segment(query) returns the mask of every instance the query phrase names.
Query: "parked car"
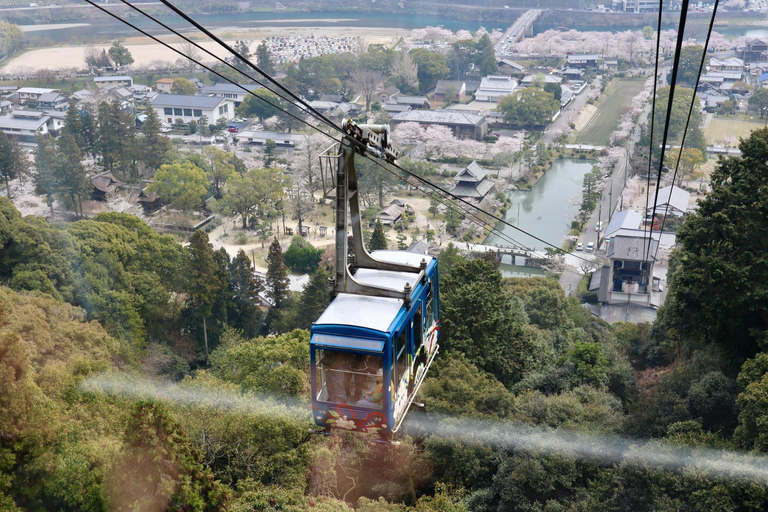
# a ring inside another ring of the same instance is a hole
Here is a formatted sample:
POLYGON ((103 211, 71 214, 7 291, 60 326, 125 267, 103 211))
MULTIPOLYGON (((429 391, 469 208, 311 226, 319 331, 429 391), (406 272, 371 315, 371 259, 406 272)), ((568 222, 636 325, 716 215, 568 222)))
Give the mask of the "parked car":
POLYGON ((602 221, 601 221, 596 224, 595 229, 596 232, 600 232, 602 229, 603 225, 602 221))
POLYGON ((586 252, 590 252, 590 253, 594 251, 594 242, 589 242, 586 247, 586 252))
POLYGON ((229 125, 228 127, 228 131, 231 133, 238 133, 239 131, 239 127, 235 125, 229 125))
POLYGON ((576 251, 582 251, 583 249, 583 243, 579 242, 576 247, 576 251))

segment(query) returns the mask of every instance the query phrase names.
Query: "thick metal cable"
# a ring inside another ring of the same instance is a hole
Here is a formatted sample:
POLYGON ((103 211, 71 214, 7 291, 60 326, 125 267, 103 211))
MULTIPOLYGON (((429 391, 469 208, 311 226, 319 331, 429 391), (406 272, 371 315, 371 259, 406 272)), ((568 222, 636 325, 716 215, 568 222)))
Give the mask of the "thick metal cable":
MULTIPOLYGON (((692 95, 692 99, 690 104, 679 152, 672 180, 672 184, 667 202, 667 210, 663 218, 659 233, 659 241, 653 258, 656 259, 661 242, 661 237, 663 233, 666 220, 669 214, 669 206, 674 188, 677 174, 682 157, 693 107, 697 100, 696 92, 698 88, 706 57, 707 49, 710 39, 719 3, 719 0, 715 0, 713 11, 709 26, 705 43, 703 48, 701 61, 692 95)), ((651 233, 652 231, 652 223, 651 225, 651 233)))

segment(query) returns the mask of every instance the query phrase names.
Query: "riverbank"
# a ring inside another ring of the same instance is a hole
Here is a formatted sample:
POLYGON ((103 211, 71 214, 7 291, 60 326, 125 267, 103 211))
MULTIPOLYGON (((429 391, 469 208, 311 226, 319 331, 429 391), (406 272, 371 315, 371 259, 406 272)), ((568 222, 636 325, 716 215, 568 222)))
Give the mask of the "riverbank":
MULTIPOLYGON (((352 27, 337 26, 339 27, 244 27, 216 29, 214 32, 229 44, 234 45, 235 40, 247 39, 253 41, 250 51, 254 51, 263 38, 274 36, 309 36, 364 37, 367 44, 383 44, 389 46, 394 45, 400 38, 408 35, 409 30, 389 28, 352 27)), ((84 45, 63 45, 52 47, 31 49, 6 61, 0 69, 0 74, 18 74, 26 70, 82 68, 84 64, 84 45)), ((174 62, 180 58, 178 54, 144 36, 132 36, 125 39, 125 45, 134 57, 134 67, 145 66, 158 61, 174 62)), ((195 38, 199 44, 219 57, 229 56, 228 52, 213 42, 195 38)), ((180 48, 180 38, 174 36, 160 38, 176 48, 180 48)), ((108 49, 112 44, 93 45, 98 49, 108 49)), ((206 63, 214 61, 211 57, 201 59, 206 63)))

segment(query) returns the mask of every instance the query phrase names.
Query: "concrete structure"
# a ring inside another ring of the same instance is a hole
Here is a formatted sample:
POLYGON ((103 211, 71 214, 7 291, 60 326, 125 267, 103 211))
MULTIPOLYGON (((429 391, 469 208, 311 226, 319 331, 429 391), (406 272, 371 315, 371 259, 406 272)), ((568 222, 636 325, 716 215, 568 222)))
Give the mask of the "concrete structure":
POLYGON ((214 124, 222 117, 228 121, 234 118, 235 107, 233 100, 210 96, 199 96, 164 94, 160 94, 152 100, 152 106, 161 119, 171 124, 175 123, 179 119, 186 123, 192 120, 199 120, 202 116, 206 116, 210 124, 214 124))
POLYGON ((414 122, 424 125, 440 125, 449 127, 457 138, 471 138, 482 141, 487 134, 488 128, 488 123, 485 117, 479 115, 447 110, 437 110, 433 111, 417 110, 412 110, 394 115, 392 119, 393 124, 397 124, 407 122, 414 122))
POLYGON ((464 101, 466 94, 466 82, 459 80, 439 80, 436 86, 433 96, 434 99, 440 101, 464 101), (446 94, 452 91, 453 92, 452 97, 448 98, 446 94))
POLYGON ((0 128, 6 135, 15 139, 21 142, 35 142, 38 136, 57 135, 63 127, 63 120, 46 113, 38 111, 30 111, 16 110, 10 114, 0 117, 0 128))
POLYGON ((94 77, 93 80, 97 87, 102 88, 109 85, 116 85, 120 87, 124 87, 129 88, 134 85, 133 80, 131 76, 102 76, 100 77, 94 77))
POLYGON ((235 107, 239 106, 239 105, 249 93, 248 91, 253 92, 260 88, 261 86, 254 84, 245 84, 235 85, 228 82, 222 82, 209 86, 203 86, 199 93, 202 95, 230 99, 234 101, 235 107))
POLYGON ((658 241, 640 236, 615 235, 611 239, 606 255, 609 260, 609 264, 601 268, 599 276, 593 276, 593 280, 599 278, 600 286, 598 296, 599 301, 608 304, 632 304, 650 307, 654 305, 652 299, 653 267, 656 257, 658 246, 658 241))
POLYGON ((490 75, 482 79, 480 86, 475 93, 475 100, 489 102, 497 102, 500 98, 511 94, 517 86, 517 80, 509 76, 501 75, 490 75))
POLYGON ((511 46, 523 39, 526 36, 533 36, 533 24, 544 11, 540 9, 533 9, 525 12, 507 29, 502 37, 498 40, 494 46, 495 55, 500 58, 510 52, 511 46))
POLYGON ((490 180, 486 180, 487 172, 475 161, 473 161, 453 178, 456 182, 450 191, 453 194, 459 197, 480 201, 493 189, 494 185, 490 180))
POLYGON ((170 94, 174 80, 173 78, 164 78, 156 80, 155 84, 155 88, 160 92, 170 94))

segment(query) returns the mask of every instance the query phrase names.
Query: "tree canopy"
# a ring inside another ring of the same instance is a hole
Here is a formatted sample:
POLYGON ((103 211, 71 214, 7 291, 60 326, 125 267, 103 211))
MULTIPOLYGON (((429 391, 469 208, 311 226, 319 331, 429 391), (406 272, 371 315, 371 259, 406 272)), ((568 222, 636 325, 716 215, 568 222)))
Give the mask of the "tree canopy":
POLYGON ((505 122, 520 126, 539 126, 547 124, 552 118, 555 112, 559 111, 560 103, 555 99, 553 94, 533 87, 525 88, 525 89, 518 94, 514 94, 502 97, 499 101, 498 105, 498 109, 503 113, 505 122))

